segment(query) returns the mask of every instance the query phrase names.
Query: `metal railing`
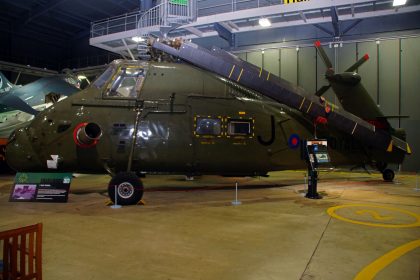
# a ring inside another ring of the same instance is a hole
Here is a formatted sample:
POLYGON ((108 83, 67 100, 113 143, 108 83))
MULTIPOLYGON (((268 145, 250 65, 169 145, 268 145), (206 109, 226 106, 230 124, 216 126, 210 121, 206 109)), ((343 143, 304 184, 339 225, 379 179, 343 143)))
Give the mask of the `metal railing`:
POLYGON ((169 26, 172 24, 179 24, 186 23, 195 19, 195 0, 163 0, 162 3, 145 12, 141 17, 138 23, 138 29, 154 26, 169 26))
POLYGON ((222 13, 233 12, 241 10, 257 8, 275 5, 283 4, 283 0, 163 0, 161 4, 143 13, 139 12, 128 13, 123 15, 91 23, 91 38, 97 37, 119 32, 154 26, 168 26, 172 24, 183 24, 196 19, 196 17, 208 16, 222 13))
POLYGON ((197 16, 199 17, 206 16, 223 13, 239 11, 240 10, 250 9, 263 7, 275 5, 283 4, 283 0, 197 0, 197 16))
POLYGON ((138 23, 140 19, 143 14, 138 11, 129 13, 111 18, 94 22, 91 23, 91 38, 102 36, 115 33, 136 29, 138 23))

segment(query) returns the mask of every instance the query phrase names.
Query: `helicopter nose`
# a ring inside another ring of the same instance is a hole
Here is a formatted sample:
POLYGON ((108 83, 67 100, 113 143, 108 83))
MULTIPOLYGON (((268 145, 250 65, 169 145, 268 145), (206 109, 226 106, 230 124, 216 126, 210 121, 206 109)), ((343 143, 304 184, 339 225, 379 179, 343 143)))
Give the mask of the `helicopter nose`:
POLYGON ((16 130, 10 135, 7 146, 5 151, 7 164, 12 168, 17 171, 36 171, 42 168, 41 162, 39 160, 34 150, 31 142, 28 136, 25 128, 21 128, 16 130))

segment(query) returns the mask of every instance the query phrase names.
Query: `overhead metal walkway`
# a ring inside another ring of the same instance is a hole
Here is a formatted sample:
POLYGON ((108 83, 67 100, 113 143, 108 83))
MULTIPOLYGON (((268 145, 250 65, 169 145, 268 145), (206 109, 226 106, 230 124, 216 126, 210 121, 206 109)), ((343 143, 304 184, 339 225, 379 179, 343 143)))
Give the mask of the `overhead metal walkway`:
POLYGON ((333 106, 320 98, 316 96, 309 96, 305 94, 304 90, 266 71, 240 59, 233 55, 220 49, 215 48, 208 50, 190 42, 185 42, 177 49, 156 40, 152 45, 152 47, 188 62, 201 68, 212 72, 241 85, 254 90, 268 97, 299 111, 315 120, 320 117, 328 120, 328 125, 353 137, 367 146, 381 150, 386 150, 390 151, 395 147, 409 154, 409 148, 406 142, 392 135, 386 130, 378 129, 373 125, 352 114, 333 106), (331 111, 325 109, 330 106, 331 111))
MULTIPOLYGON (((387 16, 420 11, 420 5, 418 1, 410 1, 404 6, 396 8, 392 6, 392 0, 324 0, 308 1, 286 4, 293 1, 285 0, 163 0, 161 4, 144 13, 137 12, 123 15, 91 23, 90 45, 105 49, 126 56, 137 55, 138 42, 132 41, 133 37, 156 33, 165 34, 170 38, 196 39, 214 36, 218 36, 217 26, 221 26, 232 34, 236 34, 245 32, 272 29, 279 29, 287 27, 303 25, 313 25, 322 28, 321 23, 334 23, 334 33, 341 32, 338 27, 342 22, 354 20, 360 21, 366 18, 387 16), (271 27, 263 27, 258 24, 260 18, 268 18, 271 22, 271 27)), ((342 33, 351 28, 355 23, 343 27, 342 33)))

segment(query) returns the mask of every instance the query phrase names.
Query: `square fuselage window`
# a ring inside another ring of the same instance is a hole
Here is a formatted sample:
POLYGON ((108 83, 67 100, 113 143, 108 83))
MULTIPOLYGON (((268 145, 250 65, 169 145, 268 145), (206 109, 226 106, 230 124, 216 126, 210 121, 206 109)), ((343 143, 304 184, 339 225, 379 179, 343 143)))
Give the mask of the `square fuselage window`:
POLYGON ((251 122, 246 120, 230 120, 228 123, 228 135, 235 136, 245 136, 250 135, 252 134, 251 127, 251 122))
POLYGON ((201 135, 205 135, 216 136, 221 134, 221 119, 215 118, 197 118, 196 123, 196 134, 201 135))

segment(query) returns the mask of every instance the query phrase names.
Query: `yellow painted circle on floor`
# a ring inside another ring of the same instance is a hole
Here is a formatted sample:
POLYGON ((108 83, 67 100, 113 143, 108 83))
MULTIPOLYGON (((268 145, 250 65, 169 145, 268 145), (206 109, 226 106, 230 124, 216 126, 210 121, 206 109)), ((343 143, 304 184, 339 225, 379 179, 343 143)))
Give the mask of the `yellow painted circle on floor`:
POLYGON ((401 228, 416 227, 420 226, 420 216, 412 212, 402 209, 392 207, 364 204, 351 204, 347 205, 343 205, 331 207, 326 211, 330 216, 343 221, 355 224, 377 227, 394 228, 401 228), (360 220, 353 218, 346 217, 342 214, 338 214, 337 211, 341 209, 346 209, 352 211, 353 216, 359 215, 360 217, 369 215, 377 222, 373 222, 360 220), (393 216, 396 216, 391 213, 402 216, 410 217, 410 221, 414 219, 414 222, 406 223, 398 223, 398 219, 393 216), (384 212, 388 212, 385 215, 384 212))

